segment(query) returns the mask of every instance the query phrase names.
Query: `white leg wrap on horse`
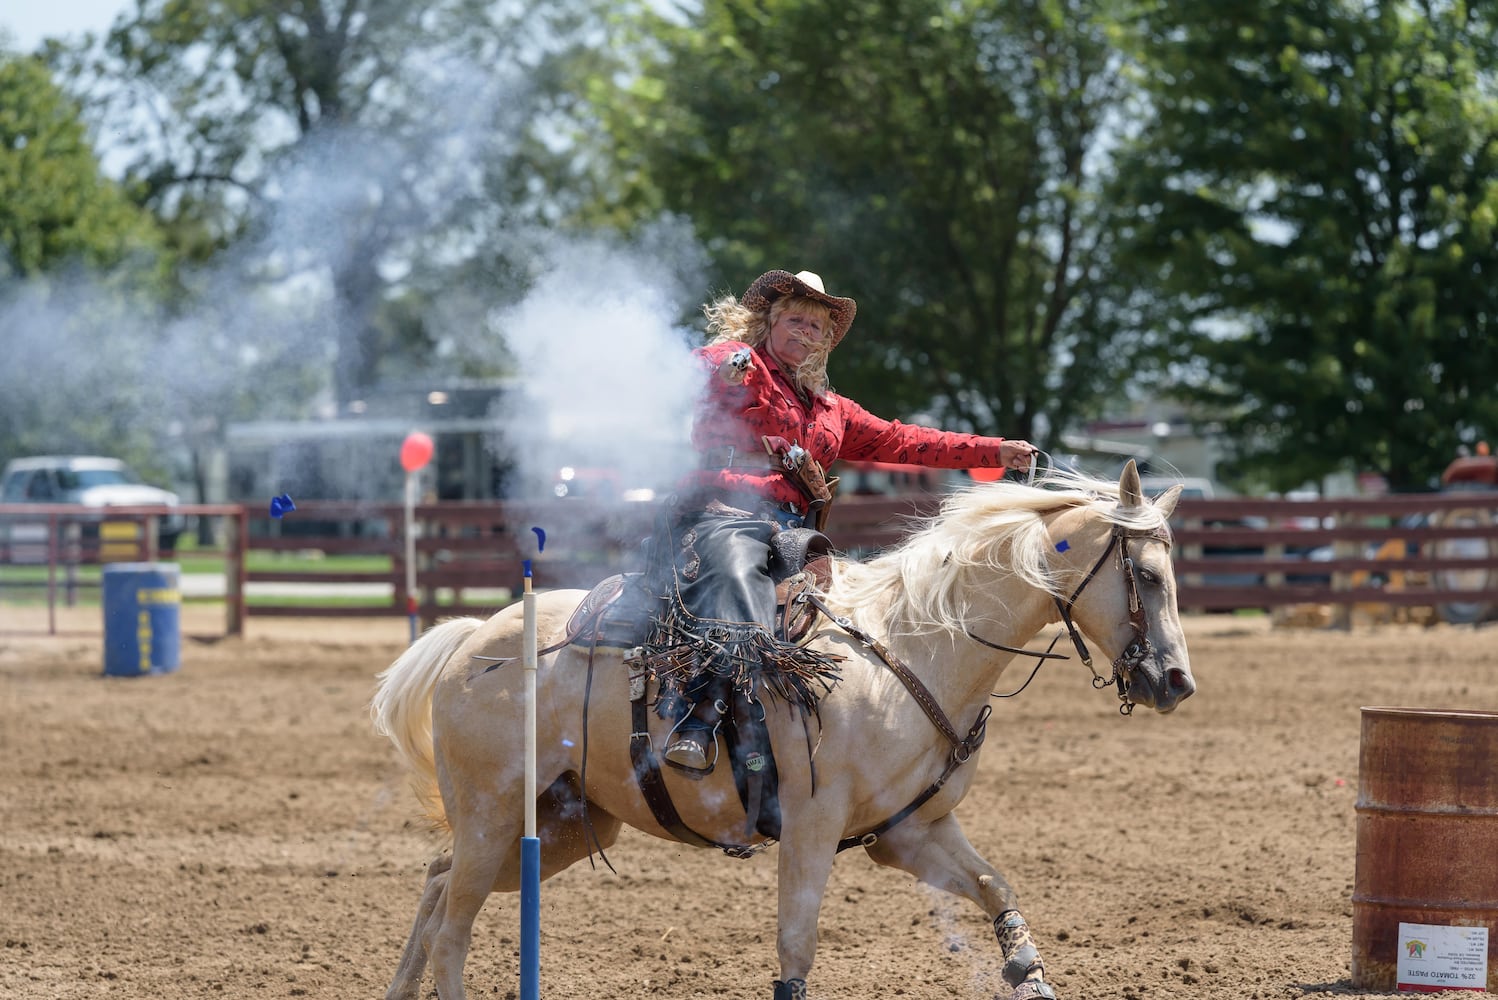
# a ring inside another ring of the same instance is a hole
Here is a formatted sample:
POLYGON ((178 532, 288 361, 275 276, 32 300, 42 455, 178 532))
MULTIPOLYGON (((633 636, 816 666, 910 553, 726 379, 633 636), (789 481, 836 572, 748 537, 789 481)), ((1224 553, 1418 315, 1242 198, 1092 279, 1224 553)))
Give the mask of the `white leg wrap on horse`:
POLYGON ((1019 986, 1025 982, 1039 982, 1043 976, 1043 964, 1033 943, 1027 923, 1022 915, 1016 910, 1007 910, 994 919, 994 927, 1005 962, 1003 977, 1011 986, 1019 986))

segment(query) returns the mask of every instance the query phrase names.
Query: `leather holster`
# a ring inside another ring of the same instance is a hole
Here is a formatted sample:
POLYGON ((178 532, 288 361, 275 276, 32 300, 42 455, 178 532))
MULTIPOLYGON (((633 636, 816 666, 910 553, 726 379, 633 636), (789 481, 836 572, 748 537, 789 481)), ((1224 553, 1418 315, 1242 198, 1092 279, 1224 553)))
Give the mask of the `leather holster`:
POLYGON ((806 499, 808 516, 816 530, 822 531, 826 523, 839 479, 835 477, 828 477, 823 466, 808 453, 801 451, 800 462, 788 460, 787 442, 782 438, 766 436, 762 440, 768 454, 775 458, 786 475, 797 487, 806 499))

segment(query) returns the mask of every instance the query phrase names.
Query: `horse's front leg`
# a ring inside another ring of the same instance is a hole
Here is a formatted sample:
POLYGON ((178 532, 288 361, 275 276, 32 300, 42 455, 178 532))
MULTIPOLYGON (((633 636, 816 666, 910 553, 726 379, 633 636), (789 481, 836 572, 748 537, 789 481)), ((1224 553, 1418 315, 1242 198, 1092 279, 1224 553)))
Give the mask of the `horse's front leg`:
POLYGON ((777 872, 778 900, 777 948, 781 974, 774 984, 773 1000, 805 1000, 807 994, 806 979, 812 966, 818 941, 818 920, 827 882, 836 856, 835 837, 815 836, 806 831, 799 835, 786 824, 779 847, 777 872))
POLYGON ((1001 875, 973 849, 954 816, 950 813, 928 824, 910 821, 884 834, 867 852, 875 862, 909 872, 923 882, 974 902, 991 918, 1004 959, 1003 978, 1015 988, 1012 999, 1055 998, 1056 994, 1043 977, 1044 967, 1025 920, 1018 910, 1017 895, 1001 875))

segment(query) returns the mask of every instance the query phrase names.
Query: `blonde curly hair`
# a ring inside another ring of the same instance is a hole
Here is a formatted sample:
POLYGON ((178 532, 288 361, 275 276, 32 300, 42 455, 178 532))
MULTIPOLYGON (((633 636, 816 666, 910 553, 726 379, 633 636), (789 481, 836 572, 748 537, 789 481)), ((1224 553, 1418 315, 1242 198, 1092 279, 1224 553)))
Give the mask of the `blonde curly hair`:
MULTIPOLYGON (((767 311, 748 310, 734 295, 726 295, 703 307, 709 335, 708 343, 741 342, 755 348, 763 347, 768 340, 772 326, 781 316, 789 312, 819 319, 824 326, 832 321, 831 309, 819 301, 802 296, 786 296, 773 301, 767 311)), ((808 352, 802 363, 789 373, 796 388, 808 397, 820 397, 832 391, 826 369, 833 345, 829 338, 808 352)))

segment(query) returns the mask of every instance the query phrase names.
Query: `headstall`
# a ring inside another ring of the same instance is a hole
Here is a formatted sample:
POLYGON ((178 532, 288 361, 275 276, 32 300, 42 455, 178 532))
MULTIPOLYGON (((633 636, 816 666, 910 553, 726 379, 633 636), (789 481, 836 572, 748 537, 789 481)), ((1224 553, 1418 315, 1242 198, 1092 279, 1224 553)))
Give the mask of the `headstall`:
POLYGON ((1115 524, 1109 542, 1094 565, 1068 599, 1054 598, 1061 617, 1080 659, 1093 675, 1092 684, 1097 690, 1115 684, 1120 702, 1119 710, 1122 715, 1131 715, 1135 704, 1128 694, 1133 674, 1153 652, 1142 602, 1139 593, 1133 558, 1129 550, 1129 539, 1139 538, 1159 541, 1169 546, 1171 538, 1168 528, 1131 529, 1115 524), (1078 599, 1111 554, 1117 551, 1118 565, 1123 574, 1129 609, 1129 624, 1134 633, 1134 640, 1111 664, 1111 675, 1105 678, 1095 670, 1090 652, 1072 619, 1072 612, 1078 599))

